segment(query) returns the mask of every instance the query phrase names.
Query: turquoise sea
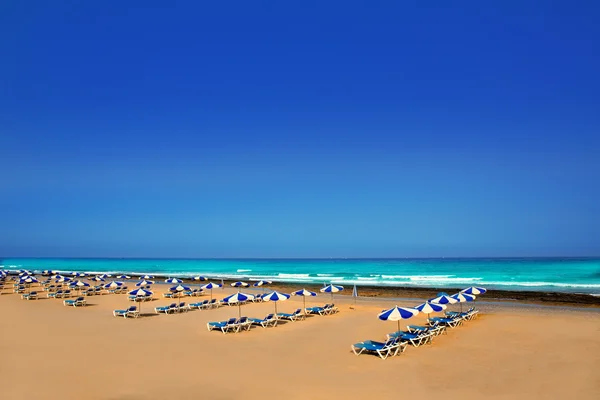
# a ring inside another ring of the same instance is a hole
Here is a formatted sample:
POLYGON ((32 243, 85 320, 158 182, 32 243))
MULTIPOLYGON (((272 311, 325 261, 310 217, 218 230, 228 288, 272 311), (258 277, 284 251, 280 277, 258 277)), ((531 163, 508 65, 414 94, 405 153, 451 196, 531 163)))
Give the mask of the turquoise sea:
POLYGON ((28 269, 38 271, 49 269, 65 272, 78 271, 93 272, 165 275, 186 277, 200 275, 216 278, 253 280, 266 279, 275 281, 322 284, 331 282, 343 285, 370 285, 439 287, 458 288, 475 285, 490 288, 513 290, 532 290, 600 294, 600 258, 486 259, 229 259, 110 259, 92 258, 88 259, 50 258, 0 258, 0 269, 28 269))

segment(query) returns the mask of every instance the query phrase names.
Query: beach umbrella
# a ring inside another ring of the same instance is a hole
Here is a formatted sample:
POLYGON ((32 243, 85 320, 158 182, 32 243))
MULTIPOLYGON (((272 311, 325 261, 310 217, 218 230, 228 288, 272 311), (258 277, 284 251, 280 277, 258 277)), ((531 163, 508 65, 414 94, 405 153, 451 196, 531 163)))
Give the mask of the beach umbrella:
POLYGON ((403 320, 408 319, 413 317, 419 313, 419 311, 413 308, 404 308, 396 306, 390 309, 382 311, 377 317, 381 320, 398 321, 398 331, 400 331, 400 321, 403 320))
POLYGON ((458 302, 458 300, 453 298, 446 293, 441 292, 443 293, 438 293, 438 297, 431 299, 428 300, 429 302, 437 304, 454 304, 458 302))
POLYGON ((232 303, 238 303, 239 318, 241 318, 241 307, 242 303, 253 299, 254 297, 253 295, 237 292, 237 293, 224 298, 223 302, 234 304, 232 303))
MULTIPOLYGON (((169 290, 174 293, 178 293, 179 301, 181 298, 181 293, 184 291, 189 291, 190 289, 189 287, 179 284, 179 285, 172 287, 169 290)), ((180 300, 178 303, 178 312, 180 311, 179 306, 179 305, 180 300)))
POLYGON ((275 315, 277 315, 277 302, 279 301, 283 301, 288 300, 291 296, 292 295, 282 293, 275 291, 272 292, 262 297, 263 301, 273 301, 275 305, 275 315))
POLYGON ((166 283, 173 284, 178 284, 183 282, 183 280, 176 278, 169 278, 165 280, 166 283))
POLYGON ((424 303, 419 305, 415 307, 413 307, 422 313, 423 313, 427 315, 427 319, 429 319, 429 314, 436 312, 440 312, 444 310, 447 306, 443 304, 439 304, 427 302, 424 303))
POLYGON ((356 303, 358 295, 357 288, 356 284, 354 284, 352 294, 352 296, 354 300, 354 308, 356 308, 356 303))
POLYGON ((470 287, 460 291, 461 293, 465 293, 471 295, 479 295, 483 294, 487 292, 487 289, 480 287, 470 287))
POLYGON ((105 279, 113 276, 110 274, 102 273, 104 274, 97 275, 101 278, 105 279))
POLYGON ((249 284, 245 282, 238 281, 230 284, 233 287, 248 287, 249 285, 249 284))
POLYGON ((120 279, 131 279, 131 276, 126 275, 122 274, 123 275, 119 275, 115 278, 120 279))
POLYGON ((306 302, 306 297, 310 296, 314 296, 318 295, 314 292, 309 291, 305 289, 301 289, 292 293, 292 295, 299 296, 303 296, 303 308, 305 316, 306 314, 306 307, 305 300, 306 302))
POLYGON ((264 280, 259 280, 252 285, 255 287, 263 287, 263 294, 265 291, 265 285, 273 284, 272 283, 272 281, 264 280))
POLYGON ((123 282, 116 281, 112 281, 112 282, 105 284, 104 287, 106 289, 114 289, 122 286, 123 284, 123 282))
POLYGON ((35 277, 31 276, 23 276, 19 281, 19 283, 24 283, 28 284, 28 288, 30 289, 31 282, 32 283, 37 283, 38 281, 35 277))
POLYGON ((75 277, 80 277, 78 278, 85 277, 88 275, 84 272, 74 272, 73 275, 75 277))
POLYGON ((330 293, 332 301, 333 301, 333 293, 336 293, 344 290, 343 286, 339 286, 331 284, 320 289, 320 292, 325 293, 330 293))
POLYGON ((102 277, 100 276, 96 276, 90 279, 90 280, 98 282, 103 282, 106 280, 102 277))
POLYGON ((89 287, 90 285, 89 283, 79 280, 78 280, 71 282, 70 285, 75 288, 80 292, 82 287, 89 287))
POLYGON ((43 276, 49 276, 54 274, 58 272, 57 271, 49 270, 43 270, 42 273, 43 276))
POLYGON ((18 275, 19 275, 20 277, 29 276, 32 274, 31 271, 21 270, 18 275))
POLYGON ((207 281, 208 279, 206 277, 202 276, 196 276, 191 279, 194 281, 207 281))
POLYGON ((212 291, 214 288, 218 288, 223 286, 220 284, 209 282, 209 283, 202 286, 200 288, 204 290, 209 289, 211 294, 211 302, 212 300, 212 291))
POLYGON ((152 295, 154 293, 150 291, 142 288, 140 288, 129 292, 128 294, 132 296, 135 296, 135 301, 137 302, 140 309, 140 316, 141 314, 141 304, 143 300, 147 297, 152 295))
POLYGON ((149 280, 154 278, 154 276, 150 275, 144 275, 140 277, 140 279, 144 279, 149 280))
POLYGON ((460 303, 460 311, 462 314, 462 303, 465 302, 475 301, 476 296, 464 293, 459 292, 459 293, 452 295, 451 297, 456 300, 460 303))
POLYGON ((144 278, 144 280, 137 282, 135 285, 139 287, 154 284, 154 282, 153 281, 145 280, 144 278))

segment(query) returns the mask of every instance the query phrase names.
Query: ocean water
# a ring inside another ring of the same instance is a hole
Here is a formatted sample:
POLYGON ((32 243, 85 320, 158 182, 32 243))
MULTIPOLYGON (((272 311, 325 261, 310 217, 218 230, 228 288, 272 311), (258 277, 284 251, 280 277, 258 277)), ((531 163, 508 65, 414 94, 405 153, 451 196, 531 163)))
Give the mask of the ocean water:
POLYGON ((38 271, 49 269, 65 272, 78 271, 93 272, 165 275, 184 277, 202 275, 212 278, 251 280, 266 279, 275 281, 318 284, 333 283, 344 285, 369 285, 461 288, 472 286, 511 290, 532 290, 600 294, 600 258, 596 259, 439 259, 227 259, 106 259, 6 258, 0 260, 0 269, 28 269, 38 271))

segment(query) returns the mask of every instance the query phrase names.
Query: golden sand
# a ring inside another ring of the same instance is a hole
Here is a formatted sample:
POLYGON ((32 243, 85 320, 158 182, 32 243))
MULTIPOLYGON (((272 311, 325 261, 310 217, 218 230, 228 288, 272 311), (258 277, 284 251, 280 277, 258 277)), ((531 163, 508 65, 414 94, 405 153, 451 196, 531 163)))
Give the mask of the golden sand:
MULTIPOLYGON (((157 315, 128 320, 112 317, 112 309, 130 306, 125 295, 106 295, 86 298, 90 306, 80 308, 64 307, 61 300, 48 299, 25 301, 15 294, 0 296, 0 399, 201 399, 307 399, 364 398, 371 399, 426 398, 461 399, 472 398, 501 399, 597 399, 600 393, 600 314, 594 311, 533 308, 494 308, 462 326, 434 339, 433 344, 417 348, 409 347, 403 355, 384 360, 368 355, 356 356, 350 352, 350 344, 366 339, 385 340, 385 334, 395 330, 397 323, 378 321, 376 314, 391 303, 374 300, 359 304, 355 311, 340 303, 340 313, 329 316, 317 316, 267 329, 257 328, 238 334, 224 334, 206 329, 206 323, 238 316, 237 307, 224 307, 212 310, 192 311, 178 315, 157 315)), ((244 305, 241 313, 250 317, 263 317, 274 309, 272 302, 244 305)), ((278 312, 290 312, 302 305, 300 298, 278 304, 278 312)), ((143 305, 142 312, 151 313, 155 306, 169 304, 171 300, 161 299, 143 305)), ((330 300, 326 295, 308 300, 307 304, 322 304, 330 300)), ((228 289, 214 291, 219 298, 233 291, 228 289)), ((410 323, 424 323, 424 317, 420 315, 410 323)), ((207 296, 185 300, 199 301, 207 296)))

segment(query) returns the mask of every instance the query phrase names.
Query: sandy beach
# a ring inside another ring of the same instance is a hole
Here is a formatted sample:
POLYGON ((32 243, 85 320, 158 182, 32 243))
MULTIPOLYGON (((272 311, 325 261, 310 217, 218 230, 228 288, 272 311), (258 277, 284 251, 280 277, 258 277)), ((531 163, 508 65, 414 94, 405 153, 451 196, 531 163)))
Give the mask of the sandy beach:
MULTIPOLYGON (((442 396, 446 399, 463 399, 465 395, 495 399, 517 398, 556 399, 594 399, 600 389, 600 314, 596 309, 539 307, 480 306, 482 316, 436 338, 431 345, 408 348, 403 355, 384 360, 368 355, 356 356, 350 352, 350 344, 364 340, 381 340, 396 328, 396 323, 379 321, 375 315, 390 302, 372 300, 360 303, 353 311, 347 298, 335 299, 341 310, 337 315, 308 317, 305 321, 281 324, 273 329, 254 328, 248 332, 227 335, 206 329, 206 323, 238 316, 237 306, 169 315, 150 314, 155 306, 171 303, 160 295, 163 285, 156 285, 155 301, 143 304, 144 318, 126 319, 112 317, 112 310, 130 305, 125 295, 89 296, 87 308, 64 307, 61 300, 47 299, 25 301, 15 294, 0 295, 0 374, 3 378, 2 399, 34 398, 45 399, 155 399, 173 397, 227 399, 241 398, 258 399, 266 395, 294 399, 431 397, 442 396)), ((244 305, 241 314, 261 318, 273 310, 273 302, 244 305)), ((301 299, 293 298, 278 305, 279 311, 292 311, 302 305, 301 299)), ((307 304, 324 304, 330 297, 321 296, 308 300, 307 304)), ((215 297, 222 297, 233 289, 215 290, 215 297)), ((424 323, 424 316, 418 315, 410 323, 424 323)))

